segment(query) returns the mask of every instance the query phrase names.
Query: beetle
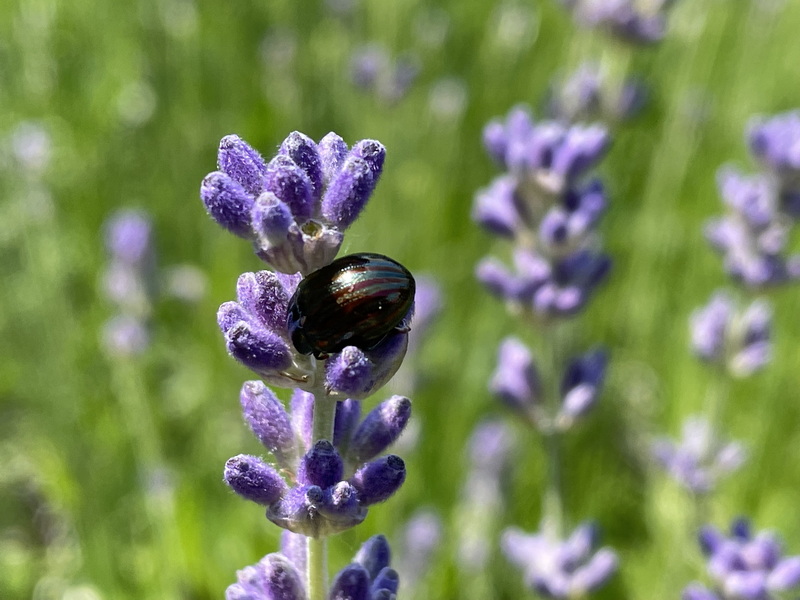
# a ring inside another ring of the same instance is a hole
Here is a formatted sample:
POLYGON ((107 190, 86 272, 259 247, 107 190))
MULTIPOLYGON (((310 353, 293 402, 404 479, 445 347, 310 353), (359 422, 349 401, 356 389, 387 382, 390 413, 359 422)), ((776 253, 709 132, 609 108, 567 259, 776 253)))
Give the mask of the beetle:
POLYGON ((288 305, 287 324, 292 343, 300 354, 313 354, 318 358, 324 358, 350 345, 366 350, 376 347, 392 330, 408 331, 403 322, 412 307, 415 293, 415 281, 412 275, 403 265, 384 255, 373 253, 358 253, 342 257, 310 274, 300 282, 288 305))

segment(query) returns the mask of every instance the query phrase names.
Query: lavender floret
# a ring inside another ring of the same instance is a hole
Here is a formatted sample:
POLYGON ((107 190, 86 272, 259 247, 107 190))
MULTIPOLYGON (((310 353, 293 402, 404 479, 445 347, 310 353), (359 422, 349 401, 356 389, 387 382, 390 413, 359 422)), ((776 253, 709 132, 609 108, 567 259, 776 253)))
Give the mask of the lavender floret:
POLYGON ((263 505, 268 506, 278 501, 287 492, 288 487, 280 476, 273 468, 254 456, 239 455, 228 460, 225 467, 224 479, 233 491, 244 498, 263 505))
POLYGON ((245 419, 252 431, 259 440, 273 455, 281 468, 293 468, 296 463, 296 441, 290 418, 282 404, 271 390, 260 381, 248 381, 243 384, 240 395, 240 399, 245 419))
POLYGON ((527 534, 515 528, 509 528, 502 535, 501 548, 510 561, 522 569, 525 581, 528 586, 546 597, 562 599, 580 597, 605 585, 618 568, 618 560, 616 554, 609 548, 594 549, 597 543, 597 536, 594 524, 584 523, 576 529, 567 540, 552 539, 543 533, 527 534))
POLYGON ((221 141, 218 160, 220 171, 208 175, 201 186, 201 197, 210 215, 222 226, 239 236, 253 241, 257 255, 277 270, 286 273, 300 272, 307 274, 331 262, 336 255, 343 240, 343 230, 349 227, 362 210, 374 190, 382 170, 386 150, 379 142, 372 140, 359 141, 349 153, 343 141, 334 134, 328 134, 318 145, 303 134, 294 131, 283 143, 279 154, 267 164, 252 147, 236 135, 227 136, 221 141))
POLYGON ((658 464, 668 472, 670 476, 692 493, 701 495, 713 492, 720 479, 740 468, 747 458, 747 452, 741 444, 722 440, 705 419, 697 417, 691 417, 684 422, 681 440, 677 442, 664 438, 656 440, 652 447, 652 453, 658 464))
POLYGON ((795 595, 800 587, 800 556, 784 556, 782 545, 776 536, 768 531, 752 534, 748 520, 738 519, 732 523, 729 537, 710 525, 703 527, 699 535, 700 546, 708 560, 707 570, 715 585, 713 592, 693 583, 684 591, 684 597, 691 600, 709 598, 734 598, 759 599, 776 597, 787 593, 795 595))

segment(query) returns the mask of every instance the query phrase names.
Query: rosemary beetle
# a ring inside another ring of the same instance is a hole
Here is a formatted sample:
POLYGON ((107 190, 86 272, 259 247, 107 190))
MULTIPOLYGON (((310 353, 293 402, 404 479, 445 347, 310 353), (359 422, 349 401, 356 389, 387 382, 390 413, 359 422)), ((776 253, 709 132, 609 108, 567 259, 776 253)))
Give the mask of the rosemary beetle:
POLYGON ((340 258, 310 274, 300 282, 289 303, 287 321, 290 337, 298 352, 324 358, 351 345, 367 350, 376 346, 394 329, 402 329, 401 324, 411 309, 415 294, 415 280, 409 271, 399 263, 381 254, 369 253, 357 253, 340 258))

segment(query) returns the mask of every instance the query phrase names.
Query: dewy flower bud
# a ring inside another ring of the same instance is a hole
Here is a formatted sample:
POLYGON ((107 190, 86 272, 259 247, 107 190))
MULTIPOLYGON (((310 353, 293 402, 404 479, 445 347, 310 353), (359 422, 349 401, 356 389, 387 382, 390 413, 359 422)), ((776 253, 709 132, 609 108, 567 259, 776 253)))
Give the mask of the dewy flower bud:
POLYGON ((362 506, 366 506, 385 501, 397 491, 405 480, 406 474, 404 461, 396 455, 388 455, 365 464, 357 471, 350 480, 358 493, 359 502, 362 506))
POLYGON ((297 567, 286 557, 281 554, 275 553, 266 556, 254 566, 243 569, 237 572, 238 582, 228 587, 226 591, 226 600, 306 600, 307 596, 301 574, 297 567))
POLYGON ((349 448, 348 459, 353 463, 359 464, 370 460, 388 448, 401 434, 409 420, 411 413, 411 402, 408 398, 396 395, 379 405, 369 413, 354 434, 349 448))
POLYGON ((296 462, 296 445, 294 433, 289 416, 281 403, 272 391, 260 381, 248 381, 243 384, 240 395, 240 399, 245 419, 253 432, 259 440, 274 456, 281 468, 292 470, 296 462))
POLYGON ((256 457, 247 455, 239 455, 228 460, 225 467, 224 478, 226 483, 239 495, 256 503, 267 506, 277 501, 288 489, 285 482, 273 468, 256 457))

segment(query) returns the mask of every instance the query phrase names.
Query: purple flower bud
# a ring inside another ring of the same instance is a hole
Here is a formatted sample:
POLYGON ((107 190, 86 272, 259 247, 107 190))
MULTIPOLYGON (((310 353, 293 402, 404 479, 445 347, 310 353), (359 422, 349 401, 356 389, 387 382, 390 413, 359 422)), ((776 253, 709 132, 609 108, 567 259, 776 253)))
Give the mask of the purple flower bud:
POLYGON ((257 373, 266 375, 272 372, 287 369, 292 363, 292 358, 290 350, 285 341, 278 335, 259 327, 255 327, 244 321, 239 321, 225 332, 226 347, 231 356, 244 365, 257 373))
POLYGON ((296 460, 296 446, 294 433, 289 416, 275 394, 260 381, 248 381, 243 384, 240 395, 240 399, 245 419, 253 432, 262 444, 274 455, 277 462, 282 468, 292 470, 296 460))
POLYGON ((361 212, 372 193, 380 175, 385 155, 385 149, 378 141, 366 140, 358 143, 344 162, 340 171, 330 183, 324 195, 322 202, 322 215, 339 229, 344 230, 352 224, 361 212))
POLYGON ((217 322, 220 329, 223 333, 226 332, 239 322, 247 322, 250 318, 241 305, 236 302, 230 301, 222 304, 217 313, 217 322))
POLYGON ((478 191, 476 195, 472 213, 473 220, 491 233, 501 236, 511 238, 523 228, 523 221, 518 206, 516 195, 517 180, 510 176, 502 176, 495 179, 489 187, 478 191))
POLYGON ((391 562, 391 549, 385 536, 379 534, 371 537, 362 544, 353 561, 359 564, 366 569, 371 580, 377 578, 379 573, 389 566, 391 562))
POLYGON ((294 219, 288 206, 271 192, 264 192, 253 205, 251 212, 251 225, 253 230, 271 246, 279 246, 285 243, 290 230, 294 224, 294 219))
POLYGON ((245 239, 252 239, 253 233, 251 222, 251 210, 253 206, 253 199, 247 192, 243 186, 228 175, 221 172, 212 172, 204 178, 201 186, 200 195, 208 213, 217 223, 232 233, 245 239))
POLYGON ((561 384, 562 402, 561 414, 566 418, 573 419, 583 415, 594 406, 601 389, 605 376, 607 357, 604 350, 596 350, 572 360, 567 367, 561 384))
POLYGON ((359 464, 370 460, 382 452, 397 440, 407 424, 411 414, 411 401, 406 397, 394 395, 388 400, 383 402, 370 412, 355 432, 351 443, 348 457, 351 462, 359 464))
POLYGON ((669 3, 665 2, 645 12, 632 0, 618 0, 602 2, 591 0, 562 0, 563 4, 569 8, 577 22, 588 27, 604 30, 623 41, 634 44, 650 44, 660 41, 666 33, 666 9, 669 3))
POLYGON ((316 202, 320 199, 323 187, 322 161, 316 145, 313 140, 304 134, 294 131, 285 139, 280 148, 280 152, 286 155, 304 171, 312 185, 312 197, 316 202))
POLYGON ((369 396, 388 382, 400 366, 407 350, 408 340, 407 332, 396 331, 388 335, 376 347, 365 351, 353 346, 346 347, 338 354, 331 356, 326 363, 325 385, 329 394, 359 399, 369 396))
POLYGON ((266 556, 254 566, 243 569, 237 572, 238 582, 228 587, 226 591, 226 600, 305 600, 307 596, 300 572, 292 562, 281 554, 274 553, 266 556))
POLYGON ((492 158, 497 162, 502 165, 504 164, 507 148, 508 139, 506 133, 503 123, 498 120, 493 120, 484 127, 483 134, 483 142, 485 147, 492 158))
POLYGON ((354 432, 359 423, 361 412, 361 404, 358 400, 348 399, 337 403, 334 427, 334 446, 339 450, 342 455, 346 455, 354 432))
POLYGON ((320 156, 323 177, 323 181, 327 186, 340 171, 349 151, 348 146, 341 137, 331 131, 324 137, 320 141, 317 148, 320 156))
POLYGON ((224 479, 232 490, 244 498, 266 506, 278 501, 287 490, 287 485, 274 469, 256 457, 247 455, 239 455, 228 460, 225 466, 224 479))
POLYGON ((756 118, 750 123, 747 134, 748 142, 751 152, 762 164, 780 177, 785 185, 793 185, 797 183, 800 170, 800 111, 789 111, 767 119, 763 117, 756 118))
POLYGON ((605 127, 598 125, 585 126, 575 125, 568 129, 552 160, 551 170, 566 181, 574 181, 603 157, 609 145, 609 135, 605 127))
POLYGON ((360 506, 366 506, 385 501, 397 491, 405 480, 406 475, 405 464, 401 458, 395 455, 387 455, 364 465, 354 474, 350 481, 357 490, 360 506))
POLYGON ((505 266, 498 260, 494 258, 485 258, 480 261, 476 268, 476 278, 487 288, 489 292, 503 299, 510 299, 515 298, 519 295, 517 290, 519 286, 517 280, 505 266))
POLYGON ((360 524, 366 517, 367 509, 360 504, 358 495, 353 485, 346 481, 341 481, 326 490, 324 501, 319 508, 319 513, 331 524, 331 528, 337 531, 342 531, 360 524))
POLYGON ((279 154, 268 164, 265 179, 265 190, 274 193, 276 197, 288 206, 292 214, 300 224, 312 216, 314 203, 314 189, 313 184, 306 173, 287 156, 279 154))
POLYGON ((254 316, 268 329, 276 333, 287 332, 287 314, 290 295, 275 273, 268 271, 261 271, 254 273, 243 273, 237 280, 237 297, 240 304, 245 311, 254 316))
POLYGON ((257 151, 250 146, 237 135, 230 135, 223 137, 219 145, 218 160, 219 169, 240 185, 251 196, 258 196, 264 189, 263 185, 267 169, 266 164, 257 151))
POLYGON ((320 440, 305 454, 300 463, 297 475, 298 483, 305 485, 316 485, 322 488, 329 488, 342 479, 344 469, 342 459, 329 440, 320 440))
POLYGON ((537 370, 530 350, 517 338, 510 337, 504 340, 499 349, 497 366, 490 383, 490 392, 510 407, 524 413, 528 412, 541 401, 541 386, 537 370))
POLYGON ((767 587, 772 591, 782 592, 792 590, 800 585, 800 556, 796 556, 780 560, 770 573, 767 580, 767 587))
POLYGON ((692 348, 697 355, 704 360, 711 362, 719 362, 724 360, 725 343, 728 325, 732 315, 733 309, 732 301, 724 294, 717 292, 706 306, 693 312, 691 319, 691 330, 692 348))
POLYGON ((743 175, 729 165, 720 169, 717 173, 717 182, 720 194, 727 205, 737 213, 742 216, 751 227, 762 228, 769 226, 777 217, 776 207, 777 193, 771 180, 762 174, 751 176, 743 175))
POLYGON ((397 594, 399 587, 399 573, 390 567, 386 567, 380 571, 374 579, 371 588, 373 597, 378 593, 382 591, 387 591, 393 594, 397 594))
POLYGON ((363 567, 357 564, 351 564, 338 573, 334 580, 329 593, 329 597, 333 600, 370 600, 370 582, 368 573, 363 567))

